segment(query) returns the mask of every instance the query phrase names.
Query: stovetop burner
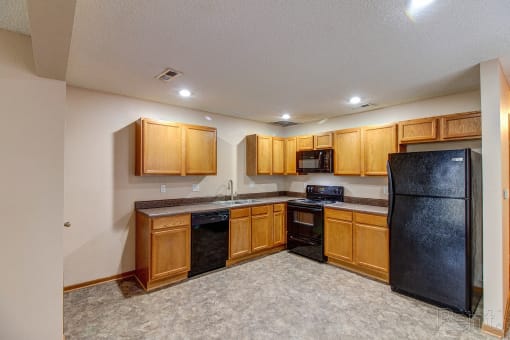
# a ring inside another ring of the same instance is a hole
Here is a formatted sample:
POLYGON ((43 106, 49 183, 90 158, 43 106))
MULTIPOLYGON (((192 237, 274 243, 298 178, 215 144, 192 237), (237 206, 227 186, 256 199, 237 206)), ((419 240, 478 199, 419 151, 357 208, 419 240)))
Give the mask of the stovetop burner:
POLYGON ((306 188, 306 198, 289 201, 289 203, 294 204, 322 206, 326 204, 330 204, 338 202, 343 202, 343 198, 344 188, 340 186, 328 186, 308 185, 306 188))
POLYGON ((296 199, 298 200, 293 200, 288 202, 297 203, 311 205, 319 205, 321 206, 327 204, 332 204, 338 202, 338 200, 329 200, 311 199, 296 199))

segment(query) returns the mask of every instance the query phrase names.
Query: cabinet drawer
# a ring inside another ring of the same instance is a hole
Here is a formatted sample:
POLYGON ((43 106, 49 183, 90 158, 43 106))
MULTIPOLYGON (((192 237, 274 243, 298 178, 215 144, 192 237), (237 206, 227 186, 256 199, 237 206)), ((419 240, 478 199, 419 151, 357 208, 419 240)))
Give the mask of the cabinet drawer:
POLYGON ((254 215, 257 215, 268 214, 270 210, 270 206, 266 205, 262 206, 258 206, 254 207, 251 208, 252 217, 254 215))
POLYGON ((276 203, 278 204, 274 204, 274 212, 277 212, 284 211, 285 207, 285 204, 283 203, 276 203))
POLYGON ((352 221, 353 217, 352 218, 352 213, 351 211, 332 209, 326 208, 325 210, 325 214, 326 218, 330 218, 342 220, 347 221, 352 221))
POLYGON ((233 219, 237 218, 246 217, 250 215, 250 208, 240 208, 238 209, 231 209, 230 212, 230 218, 233 219))
POLYGON ((387 220, 386 216, 369 214, 363 213, 355 213, 355 222, 363 224, 385 227, 387 226, 387 220))
POLYGON ((160 229, 178 226, 181 226, 190 225, 190 214, 182 214, 184 215, 179 215, 163 217, 160 217, 152 219, 152 229, 160 229))

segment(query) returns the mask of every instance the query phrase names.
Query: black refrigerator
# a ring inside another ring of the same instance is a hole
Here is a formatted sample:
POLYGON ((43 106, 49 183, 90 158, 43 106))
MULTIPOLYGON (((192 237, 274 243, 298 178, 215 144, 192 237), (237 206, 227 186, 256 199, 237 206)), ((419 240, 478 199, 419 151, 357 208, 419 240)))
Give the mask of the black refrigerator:
POLYGON ((481 155, 468 149, 401 153, 390 154, 388 162, 388 176, 389 198, 388 224, 390 228, 390 284, 393 291, 405 294, 469 316, 475 312, 480 296, 482 284, 482 218, 481 155))

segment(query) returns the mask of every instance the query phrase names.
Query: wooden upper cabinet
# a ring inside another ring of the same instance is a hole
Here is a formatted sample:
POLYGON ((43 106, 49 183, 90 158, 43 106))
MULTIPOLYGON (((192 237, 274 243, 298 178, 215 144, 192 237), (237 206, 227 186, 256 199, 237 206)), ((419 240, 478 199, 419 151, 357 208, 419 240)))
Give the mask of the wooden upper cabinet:
POLYGON ((312 135, 308 135, 306 136, 300 136, 296 137, 297 139, 297 151, 305 151, 314 150, 314 136, 312 135))
POLYGON ((463 113, 444 116, 441 117, 441 140, 473 139, 481 138, 481 116, 480 112, 469 112, 467 113, 463 113))
POLYGON ((430 118, 418 119, 399 122, 398 125, 398 136, 399 144, 417 143, 435 141, 438 139, 438 120, 435 116, 430 118))
POLYGON ((216 175, 217 171, 217 132, 215 128, 199 126, 184 125, 185 145, 185 173, 192 175, 216 175))
POLYGON ((361 165, 361 128, 357 128, 353 129, 348 129, 336 131, 334 138, 334 175, 361 175, 362 170, 361 165))
POLYGON ((286 138, 285 141, 285 170, 284 174, 289 175, 293 175, 297 174, 296 163, 296 151, 297 147, 296 142, 296 137, 292 137, 290 138, 286 138))
POLYGON ((254 135, 246 136, 246 172, 248 176, 263 175, 268 175, 272 174, 272 151, 273 149, 271 136, 254 135))
POLYGON ((388 154, 397 152, 397 127, 394 123, 389 125, 386 125, 370 127, 365 127, 362 129, 363 141, 362 146, 363 144, 363 174, 371 176, 383 176, 387 175, 386 165, 388 158, 388 154))
POLYGON ((285 174, 285 139, 277 137, 272 137, 272 174, 276 175, 277 174, 285 174))
POLYGON ((314 142, 314 149, 329 149, 333 148, 333 145, 334 137, 332 132, 322 134, 313 136, 314 142))
POLYGON ((216 129, 211 127, 198 126, 152 120, 141 117, 136 124, 136 150, 135 175, 215 175, 217 166, 217 136, 216 129))
POLYGON ((176 123, 162 122, 143 118, 137 121, 136 128, 136 161, 135 174, 139 176, 152 174, 163 175, 182 175, 182 148, 181 125, 176 123))
POLYGON ((474 112, 459 113, 405 121, 398 122, 398 141, 399 145, 415 143, 431 142, 457 140, 481 139, 481 114, 478 110, 474 112))

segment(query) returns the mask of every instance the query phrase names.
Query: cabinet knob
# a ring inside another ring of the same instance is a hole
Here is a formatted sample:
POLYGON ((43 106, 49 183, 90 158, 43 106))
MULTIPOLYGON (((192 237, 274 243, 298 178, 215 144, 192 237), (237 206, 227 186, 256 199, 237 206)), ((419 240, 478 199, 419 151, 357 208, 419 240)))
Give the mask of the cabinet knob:
POLYGON ((71 227, 71 222, 65 222, 64 225, 64 227, 69 228, 71 227))

